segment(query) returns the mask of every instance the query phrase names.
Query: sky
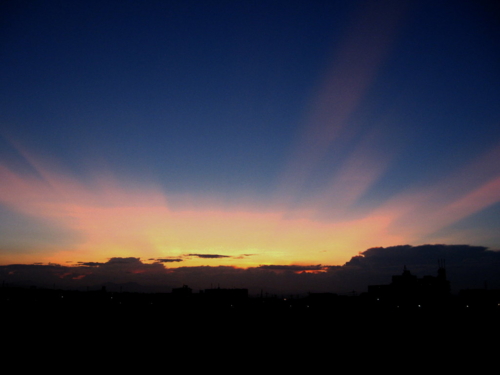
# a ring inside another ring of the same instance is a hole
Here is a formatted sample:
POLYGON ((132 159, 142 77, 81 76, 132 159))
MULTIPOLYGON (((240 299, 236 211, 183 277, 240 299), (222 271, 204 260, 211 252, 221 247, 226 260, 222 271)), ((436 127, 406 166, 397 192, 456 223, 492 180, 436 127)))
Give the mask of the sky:
MULTIPOLYGON (((222 270, 285 270, 318 274, 372 253, 372 248, 423 249, 421 245, 469 245, 479 253, 500 248, 500 7, 492 1, 113 1, 13 1, 0 4, 0 265, 32 265, 102 268, 104 264, 132 264, 165 272, 216 273, 222 270)), ((434 252, 429 261, 437 264, 434 252)))

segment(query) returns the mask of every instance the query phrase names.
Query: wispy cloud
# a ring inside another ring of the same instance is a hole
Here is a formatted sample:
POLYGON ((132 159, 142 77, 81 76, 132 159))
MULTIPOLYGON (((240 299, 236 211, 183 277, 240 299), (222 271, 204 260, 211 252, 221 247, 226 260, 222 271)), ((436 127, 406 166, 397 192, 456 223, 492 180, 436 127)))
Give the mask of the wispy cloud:
POLYGON ((184 259, 176 258, 169 258, 165 259, 165 258, 163 259, 157 259, 154 261, 161 263, 171 263, 182 262, 183 260, 184 259))
POLYGON ((296 272, 317 271, 323 271, 327 269, 328 268, 321 266, 323 265, 311 265, 307 266, 295 265, 261 265, 257 268, 261 269, 277 271, 289 271, 296 272))

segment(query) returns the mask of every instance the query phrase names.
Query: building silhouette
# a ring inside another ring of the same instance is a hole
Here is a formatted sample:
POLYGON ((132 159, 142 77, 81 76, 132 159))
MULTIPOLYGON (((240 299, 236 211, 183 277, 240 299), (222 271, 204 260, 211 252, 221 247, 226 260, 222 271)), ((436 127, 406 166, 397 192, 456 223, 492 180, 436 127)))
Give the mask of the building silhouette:
POLYGON ((396 275, 392 276, 392 282, 387 285, 374 285, 368 286, 368 294, 372 300, 382 305, 387 306, 411 308, 422 308, 437 307, 447 303, 451 293, 450 283, 447 279, 444 261, 440 259, 437 276, 431 276, 429 275, 419 278, 411 273, 405 266, 401 275, 396 275))

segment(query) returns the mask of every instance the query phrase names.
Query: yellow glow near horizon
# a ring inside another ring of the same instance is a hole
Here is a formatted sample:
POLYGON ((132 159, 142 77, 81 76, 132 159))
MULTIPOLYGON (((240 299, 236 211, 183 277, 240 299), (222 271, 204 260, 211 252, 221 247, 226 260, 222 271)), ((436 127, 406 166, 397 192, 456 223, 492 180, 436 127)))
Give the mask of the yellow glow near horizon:
MULTIPOLYGON (((247 267, 265 264, 341 264, 359 251, 372 245, 375 237, 379 245, 389 245, 402 240, 383 233, 387 220, 380 217, 369 217, 351 221, 333 223, 314 220, 302 214, 291 215, 287 212, 269 209, 261 213, 253 207, 214 208, 201 204, 197 207, 173 210, 168 205, 169 198, 158 189, 147 187, 143 188, 120 186, 117 182, 106 179, 99 180, 90 187, 68 177, 44 170, 42 174, 46 179, 22 176, 2 166, 0 171, 4 182, 1 189, 1 202, 22 213, 78 234, 74 243, 64 248, 45 249, 32 255, 32 261, 64 263, 68 261, 103 261, 112 257, 140 257, 145 260, 152 258, 183 258, 182 262, 168 263, 168 267, 207 265, 229 265, 247 267), (212 254, 226 256, 217 258, 201 258, 191 254, 212 254)), ((3 255, 1 262, 25 261, 30 258, 12 253, 3 255)))
MULTIPOLYGON (((484 178, 479 183, 481 171, 493 163, 500 149, 496 148, 456 173, 428 188, 415 192, 408 191, 394 197, 375 209, 362 211, 356 218, 348 220, 340 215, 320 215, 328 195, 321 194, 296 209, 285 208, 279 203, 269 205, 263 209, 256 204, 242 201, 236 206, 229 206, 210 198, 170 196, 157 187, 127 183, 107 177, 85 183, 39 164, 35 165, 38 175, 23 175, 0 164, 0 203, 19 213, 74 235, 63 245, 48 246, 44 244, 3 246, 0 264, 17 263, 52 262, 63 264, 69 262, 102 262, 113 257, 139 257, 144 261, 151 259, 182 259, 182 261, 165 263, 166 267, 227 265, 246 268, 265 264, 338 265, 370 247, 406 244, 421 245, 422 239, 463 218, 500 201, 500 178, 484 178), (464 174, 471 178, 470 186, 464 187, 458 183, 464 174), (213 257, 201 257, 197 255, 213 255, 213 257)), ((352 193, 347 189, 339 189, 333 183, 334 201, 344 203, 331 209, 348 213, 352 193)), ((351 183, 359 182, 362 190, 369 186, 372 176, 351 183)), ((358 163, 353 163, 353 167, 346 170, 344 176, 355 176, 358 163)))

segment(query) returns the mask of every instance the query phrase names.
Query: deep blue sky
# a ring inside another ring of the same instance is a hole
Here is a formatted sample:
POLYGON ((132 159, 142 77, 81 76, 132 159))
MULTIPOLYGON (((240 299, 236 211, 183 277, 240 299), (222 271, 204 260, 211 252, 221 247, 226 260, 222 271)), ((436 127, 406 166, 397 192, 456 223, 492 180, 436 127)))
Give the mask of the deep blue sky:
MULTIPOLYGON (((98 182, 101 178, 114 180, 118 189, 160 189, 173 208, 179 198, 178 209, 208 207, 224 210, 267 211, 341 227, 350 219, 384 224, 374 232, 352 229, 347 236, 374 236, 373 245, 400 245, 403 240, 415 245, 431 242, 468 243, 499 248, 500 186, 499 146, 500 134, 500 33, 498 5, 485 1, 78 1, 6 1, 0 7, 0 159, 4 182, 0 182, 0 222, 5 223, 3 233, 4 263, 24 246, 25 237, 33 238, 28 247, 44 242, 38 256, 52 243, 68 246, 91 234, 79 224, 67 228, 34 208, 54 201, 39 191, 12 196, 12 192, 39 180, 52 184, 69 179, 86 191, 86 201, 102 206, 107 204, 98 182)), ((323 259, 325 263, 345 259, 366 248, 351 248, 341 255, 323 259)), ((294 262, 296 258, 283 256, 267 262, 294 262)), ((75 201, 69 193, 66 203, 75 201)), ((308 262, 306 255, 296 261, 308 262)), ((322 260, 312 255, 310 262, 322 260)))
POLYGON ((13 2, 3 24, 2 69, 5 73, 2 95, 3 123, 40 151, 63 156, 80 172, 89 156, 99 156, 126 173, 150 172, 172 189, 240 187, 251 183, 256 188, 267 187, 284 162, 287 147, 299 124, 310 93, 321 78, 321 72, 328 64, 328 55, 348 8, 321 2, 313 6, 304 3, 164 1, 152 2, 50 2, 13 2))

